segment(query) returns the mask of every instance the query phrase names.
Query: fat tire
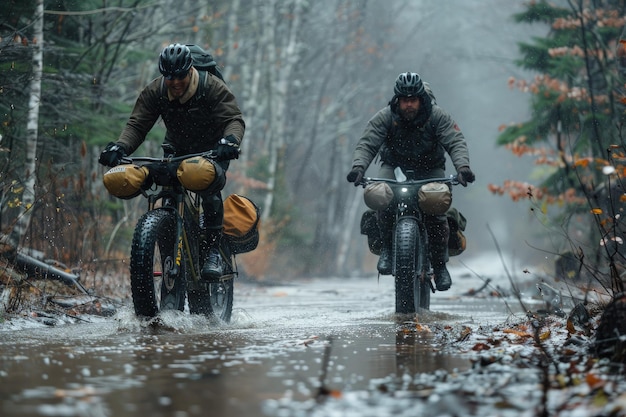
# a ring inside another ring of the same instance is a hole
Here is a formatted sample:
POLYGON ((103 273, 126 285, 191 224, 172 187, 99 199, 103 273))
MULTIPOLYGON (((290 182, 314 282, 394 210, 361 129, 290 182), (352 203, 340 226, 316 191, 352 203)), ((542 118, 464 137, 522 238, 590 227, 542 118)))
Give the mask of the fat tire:
POLYGON ((412 217, 402 217, 397 222, 394 235, 394 264, 396 313, 405 314, 415 313, 415 290, 414 283, 422 264, 420 257, 419 244, 419 226, 416 218, 412 217))
POLYGON ((169 275, 177 255, 175 248, 176 232, 176 215, 173 211, 164 209, 157 209, 145 213, 139 220, 136 226, 132 241, 130 267, 131 288, 135 315, 142 317, 155 317, 161 310, 170 309, 184 311, 186 289, 185 266, 182 262, 177 277, 169 275))
MULTIPOLYGON (((430 278, 426 275, 423 276, 424 280, 419 274, 414 281, 414 291, 415 311, 418 312, 421 310, 430 310, 430 301, 431 289, 429 283, 428 284, 430 278)), ((423 271, 422 274, 426 274, 423 271)))

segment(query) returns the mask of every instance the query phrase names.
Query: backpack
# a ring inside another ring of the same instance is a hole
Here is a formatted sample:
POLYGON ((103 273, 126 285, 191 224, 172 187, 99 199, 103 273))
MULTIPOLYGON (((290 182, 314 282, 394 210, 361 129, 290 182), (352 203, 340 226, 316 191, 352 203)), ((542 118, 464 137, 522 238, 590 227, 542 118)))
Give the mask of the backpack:
POLYGON ((189 44, 185 46, 187 46, 190 50, 192 58, 192 65, 199 71, 206 71, 218 77, 223 81, 225 81, 223 75, 221 71, 217 66, 216 62, 211 54, 203 49, 199 46, 194 44, 189 44))
POLYGON ((230 194, 224 201, 223 235, 228 240, 230 248, 233 254, 245 253, 256 249, 259 242, 260 210, 258 206, 247 197, 236 194, 230 194))

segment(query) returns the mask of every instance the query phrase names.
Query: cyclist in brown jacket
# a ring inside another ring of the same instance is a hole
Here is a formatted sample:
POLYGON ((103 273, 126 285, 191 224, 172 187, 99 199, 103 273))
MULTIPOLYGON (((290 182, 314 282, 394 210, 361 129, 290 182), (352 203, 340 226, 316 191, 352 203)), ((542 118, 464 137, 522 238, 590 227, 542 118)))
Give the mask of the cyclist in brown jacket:
POLYGON ((221 190, 225 183, 225 174, 231 159, 239 158, 239 147, 244 136, 245 126, 241 111, 233 94, 222 80, 206 71, 198 71, 192 65, 191 51, 186 45, 172 44, 163 49, 159 57, 159 70, 162 75, 145 87, 138 97, 129 119, 118 140, 107 145, 99 158, 100 163, 107 166, 116 166, 124 156, 132 154, 143 142, 160 116, 166 127, 164 149, 173 149, 176 156, 213 150, 217 152, 216 177, 209 189, 199 193, 202 197, 207 237, 203 244, 203 251, 206 255, 201 277, 212 281, 222 275, 222 261, 218 249, 222 233, 223 205, 221 190))
MULTIPOLYGON (((379 154, 381 166, 378 177, 395 179, 394 169, 399 166, 405 174, 410 172, 410 179, 422 179, 442 177, 445 175, 445 153, 449 155, 452 163, 458 174, 459 182, 464 186, 475 180, 475 176, 469 166, 469 155, 466 141, 459 127, 448 113, 435 104, 420 77, 417 73, 405 72, 397 77, 394 88, 394 95, 388 106, 377 112, 369 121, 362 136, 359 141, 353 154, 352 168, 347 177, 348 181, 359 185, 365 172, 375 157, 379 154)), ((451 284, 451 278, 447 270, 449 229, 446 216, 426 215, 426 222, 436 286, 439 291, 449 290, 451 284)), ((383 244, 377 268, 381 274, 391 274, 392 268, 391 258, 393 211, 391 207, 377 213, 383 244)))

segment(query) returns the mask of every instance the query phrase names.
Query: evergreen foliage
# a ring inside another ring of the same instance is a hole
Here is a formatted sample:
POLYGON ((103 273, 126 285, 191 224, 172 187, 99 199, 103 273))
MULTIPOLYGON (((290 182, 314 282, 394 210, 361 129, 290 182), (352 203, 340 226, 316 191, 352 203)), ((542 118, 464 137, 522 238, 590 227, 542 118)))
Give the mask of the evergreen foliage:
MULTIPOLYGON (((623 24, 623 2, 596 2, 582 12, 574 8, 562 8, 543 1, 529 5, 527 11, 515 16, 517 22, 532 22, 539 21, 551 24, 551 29, 546 38, 536 38, 532 44, 520 44, 521 59, 519 65, 538 74, 532 82, 516 81, 520 88, 531 93, 532 118, 522 123, 508 127, 502 131, 498 139, 498 144, 508 146, 513 152, 521 154, 536 152, 540 146, 551 155, 544 163, 554 163, 559 175, 566 175, 568 171, 572 172, 581 159, 607 160, 607 150, 611 145, 623 143, 620 132, 622 108, 619 104, 621 82, 618 74, 615 56, 623 24)), ((591 182, 581 184, 580 194, 603 181, 601 170, 589 170, 591 182)), ((567 191, 555 182, 548 180, 542 184, 549 194, 556 197, 567 191)))
POLYGON ((531 155, 543 173, 541 182, 533 186, 516 181, 508 181, 502 186, 490 185, 492 192, 499 194, 507 193, 516 200, 530 196, 542 202, 546 211, 546 204, 556 204, 555 218, 570 218, 578 213, 596 216, 583 224, 593 227, 587 231, 588 242, 597 242, 601 239, 612 239, 620 233, 616 224, 620 221, 613 210, 618 209, 624 199, 610 200, 601 187, 609 189, 622 181, 626 172, 623 130, 624 110, 623 80, 618 55, 623 54, 625 40, 621 39, 626 1, 600 1, 592 2, 578 0, 555 3, 544 1, 531 2, 523 13, 513 16, 517 23, 544 23, 550 26, 546 37, 533 39, 533 43, 520 43, 519 48, 522 56, 517 65, 538 74, 530 81, 510 79, 510 84, 532 95, 530 102, 532 112, 529 120, 503 128, 497 140, 498 145, 505 146, 518 156, 531 155), (597 236, 599 228, 602 236, 597 236))

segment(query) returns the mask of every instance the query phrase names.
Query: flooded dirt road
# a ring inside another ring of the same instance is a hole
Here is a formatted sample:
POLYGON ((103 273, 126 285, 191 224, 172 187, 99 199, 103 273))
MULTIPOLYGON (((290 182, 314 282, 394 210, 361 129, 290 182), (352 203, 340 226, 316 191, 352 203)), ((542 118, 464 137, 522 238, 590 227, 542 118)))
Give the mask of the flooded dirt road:
MULTIPOLYGON (((387 376, 469 368, 468 359, 445 352, 436 332, 405 332, 402 319, 393 314, 393 283, 390 277, 359 279, 318 279, 277 286, 260 286, 238 283, 235 289, 235 307, 231 324, 212 324, 204 318, 172 313, 163 315, 161 327, 146 327, 134 317, 130 306, 123 308, 112 318, 88 317, 90 322, 49 327, 28 327, 0 330, 0 415, 7 416, 247 416, 280 415, 278 405, 282 401, 302 401, 314 398, 319 387, 322 370, 326 370, 325 387, 340 392, 367 388, 373 381, 387 376), (326 367, 323 356, 330 353, 326 367)), ((486 300, 459 296, 469 287, 480 287, 479 279, 465 278, 448 292, 434 294, 431 303, 432 313, 419 319, 423 325, 443 329, 448 323, 504 321, 509 313, 505 304, 497 298, 486 300)))

